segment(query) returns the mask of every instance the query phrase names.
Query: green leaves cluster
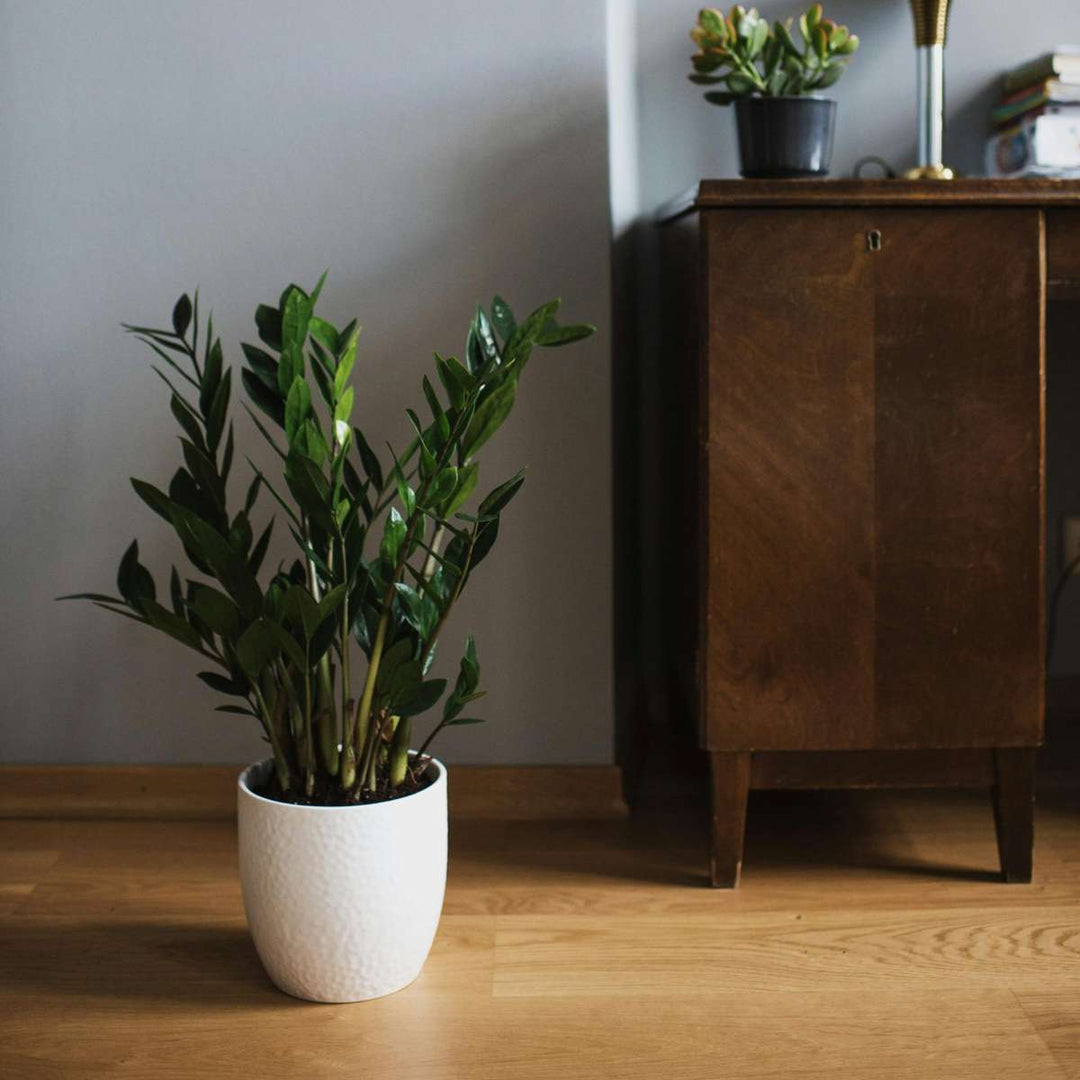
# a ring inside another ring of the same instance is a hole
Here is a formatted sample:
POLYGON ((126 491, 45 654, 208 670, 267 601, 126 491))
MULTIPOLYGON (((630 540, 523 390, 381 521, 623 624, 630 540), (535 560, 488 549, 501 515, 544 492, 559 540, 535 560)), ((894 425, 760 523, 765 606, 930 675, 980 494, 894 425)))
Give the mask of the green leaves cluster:
POLYGON ((497 539, 502 514, 525 482, 522 471, 496 485, 466 510, 480 483, 479 454, 512 412, 521 376, 536 348, 566 345, 589 336, 592 326, 557 324, 558 300, 542 305, 519 324, 508 304, 498 296, 471 319, 462 360, 435 354, 431 376, 422 378, 423 410, 404 410, 411 434, 403 448, 376 452, 355 420, 358 326, 355 320, 340 328, 315 313, 325 275, 310 293, 294 284, 254 315, 259 344, 243 344, 242 382, 251 419, 280 460, 280 475, 272 479, 251 462, 242 506, 233 513, 229 500, 235 446, 229 411, 232 377, 209 319, 200 350, 198 298, 180 297, 169 329, 129 326, 161 362, 153 368, 169 387, 171 412, 179 427, 182 463, 164 491, 146 480, 131 480, 138 497, 172 526, 190 565, 189 577, 172 568, 166 608, 134 541, 120 560, 116 596, 94 593, 76 595, 176 638, 211 663, 198 677, 231 700, 219 710, 257 717, 273 750, 278 796, 291 801, 344 802, 383 797, 419 783, 430 742, 444 727, 480 722, 463 711, 483 695, 475 642, 470 634, 454 685, 420 750, 410 757, 411 721, 434 708, 445 696, 449 680, 431 675, 437 643, 462 591, 497 539), (265 490, 299 550, 292 564, 262 572, 276 518, 256 530, 250 518, 265 490))
POLYGON ((837 82, 859 44, 859 39, 843 26, 823 17, 822 4, 816 3, 797 19, 803 46, 797 45, 792 33, 792 18, 770 24, 754 9, 735 4, 728 14, 713 8, 701 9, 697 25, 689 33, 699 50, 691 59, 695 71, 689 78, 698 85, 723 85, 726 89, 706 92, 705 99, 722 106, 737 98, 755 95, 770 97, 807 95, 828 88, 837 82))

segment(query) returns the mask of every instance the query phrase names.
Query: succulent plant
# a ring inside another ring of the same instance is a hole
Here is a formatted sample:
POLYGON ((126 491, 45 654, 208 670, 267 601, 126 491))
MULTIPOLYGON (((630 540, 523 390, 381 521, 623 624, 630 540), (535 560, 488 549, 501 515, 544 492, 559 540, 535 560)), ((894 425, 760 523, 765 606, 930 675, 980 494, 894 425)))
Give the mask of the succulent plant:
POLYGON ((767 97, 808 95, 836 84, 860 40, 845 27, 823 17, 822 4, 816 3, 797 19, 803 45, 799 49, 792 32, 793 18, 771 24, 754 9, 735 4, 727 15, 715 8, 701 9, 697 24, 689 34, 700 50, 691 58, 695 70, 689 79, 700 86, 723 85, 725 89, 705 92, 705 99, 714 104, 725 105, 738 98, 757 95, 767 97))

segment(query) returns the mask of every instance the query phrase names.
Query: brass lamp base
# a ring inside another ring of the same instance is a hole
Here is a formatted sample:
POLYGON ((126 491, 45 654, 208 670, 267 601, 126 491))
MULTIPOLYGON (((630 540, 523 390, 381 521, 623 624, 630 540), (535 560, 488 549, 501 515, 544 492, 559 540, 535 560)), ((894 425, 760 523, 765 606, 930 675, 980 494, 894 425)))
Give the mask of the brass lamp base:
POLYGON ((956 176, 954 170, 942 164, 932 164, 915 167, 904 171, 903 178, 921 180, 953 180, 956 176))

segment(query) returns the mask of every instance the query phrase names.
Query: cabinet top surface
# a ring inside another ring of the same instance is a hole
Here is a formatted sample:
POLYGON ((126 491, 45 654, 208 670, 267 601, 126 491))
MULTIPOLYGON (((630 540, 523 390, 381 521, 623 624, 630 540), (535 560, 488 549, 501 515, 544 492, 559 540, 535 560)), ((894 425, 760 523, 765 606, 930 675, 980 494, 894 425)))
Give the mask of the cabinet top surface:
POLYGON ((1080 207, 1080 181, 1038 178, 1008 179, 971 179, 944 181, 888 179, 756 180, 704 180, 696 187, 667 203, 657 214, 661 222, 670 221, 691 211, 738 207, 855 206, 868 205, 965 206, 1039 206, 1060 205, 1080 207))

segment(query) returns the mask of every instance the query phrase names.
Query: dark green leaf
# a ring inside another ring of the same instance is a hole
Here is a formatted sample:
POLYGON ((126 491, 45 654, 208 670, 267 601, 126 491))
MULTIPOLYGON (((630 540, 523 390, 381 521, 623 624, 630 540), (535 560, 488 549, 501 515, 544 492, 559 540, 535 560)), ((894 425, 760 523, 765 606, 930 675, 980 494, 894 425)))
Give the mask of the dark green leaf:
POLYGON ((198 633, 188 622, 169 611, 151 599, 145 598, 140 603, 140 607, 148 622, 156 629, 165 633, 196 651, 202 651, 202 642, 198 633))
POLYGON ((459 377, 458 371, 445 360, 436 352, 435 357, 436 371, 443 386, 447 393, 453 408, 458 409, 463 405, 468 387, 459 377))
POLYGON ((470 373, 475 375, 484 369, 486 358, 476 328, 475 319, 469 329, 465 349, 465 357, 466 365, 470 373))
POLYGON ((497 294, 493 299, 491 305, 491 320, 496 330, 505 343, 510 338, 516 329, 516 322, 512 310, 504 299, 497 294))
POLYGON ((311 300, 299 287, 292 285, 285 292, 281 306, 282 317, 281 326, 281 334, 283 349, 293 348, 297 352, 301 351, 306 340, 313 307, 311 300))
POLYGON ((414 695, 405 703, 395 705, 395 710, 400 717, 404 718, 418 715, 432 708, 438 701, 445 690, 447 683, 446 679, 441 678, 421 682, 414 695))
POLYGON ((260 410, 281 427, 285 427, 285 412, 284 403, 279 395, 272 389, 268 387, 249 369, 244 368, 241 373, 242 381, 249 397, 260 410))
POLYGON ((206 423, 207 435, 207 443, 211 453, 215 453, 220 441, 224 428, 231 392, 231 369, 226 371, 216 390, 206 423))
POLYGON ((276 392, 277 386, 277 379, 278 361, 267 353, 255 346, 243 342, 241 347, 253 372, 266 387, 276 392))
POLYGON ((269 522, 254 545, 248 558, 248 566, 250 571, 254 576, 259 573, 270 541, 275 519, 271 518, 269 522))
POLYGON ((284 611, 294 626, 301 630, 305 639, 309 639, 316 630, 321 618, 318 604, 308 590, 306 585, 295 584, 291 586, 286 593, 284 611))
POLYGON ((173 415, 194 444, 202 451, 206 452, 206 446, 201 425, 198 419, 179 395, 174 393, 171 399, 170 407, 173 415))
POLYGON ((226 637, 232 637, 237 633, 241 624, 241 615, 235 603, 223 593, 205 584, 193 583, 192 601, 191 606, 202 621, 215 632, 226 637))
POLYGON ((184 617, 185 608, 181 583, 178 571, 174 565, 171 569, 170 582, 170 598, 174 614, 180 617, 184 617))
POLYGON ((334 403, 334 397, 331 380, 323 364, 313 355, 312 370, 320 396, 329 409, 333 409, 334 403))
POLYGON ((405 539, 407 528, 406 523, 396 507, 391 507, 385 526, 384 534, 380 548, 380 555, 393 565, 397 562, 401 545, 405 539))
POLYGON ((216 339, 207 349, 202 379, 202 386, 200 394, 200 409, 204 417, 208 416, 222 377, 223 358, 220 339, 216 339))
POLYGON ((292 443, 302 422, 306 419, 311 409, 311 398, 310 391, 306 383, 301 377, 296 376, 289 391, 285 407, 285 428, 288 441, 292 443))
POLYGON ((278 309, 264 305, 259 305, 256 311, 255 320, 260 340, 275 352, 280 352, 282 347, 282 327, 281 314, 278 309))
POLYGON ((444 518, 450 517, 464 504, 476 486, 479 466, 478 462, 473 461, 464 467, 458 470, 457 487, 453 495, 443 507, 441 513, 444 518))
POLYGON ((456 491, 458 484, 458 469, 452 466, 443 469, 430 485, 425 501, 425 506, 437 506, 452 495, 456 491))
POLYGON ((244 672, 250 680, 255 681, 266 667, 275 659, 279 648, 277 638, 268 620, 261 618, 251 624, 238 640, 235 649, 237 660, 244 672))
POLYGON ((195 514, 180 505, 174 505, 173 512, 174 525, 186 547, 197 554, 211 568, 221 584, 236 602, 245 618, 254 618, 262 608, 262 593, 245 560, 236 554, 222 535, 195 514))
POLYGON ((333 643, 338 631, 340 623, 335 612, 323 619, 312 636, 309 647, 310 659, 310 664, 316 664, 333 643))
POLYGON ((177 337, 184 338, 192 317, 192 306, 190 298, 185 293, 177 301, 172 313, 172 324, 177 337))
POLYGON ((230 678, 217 672, 207 671, 198 673, 198 677, 207 685, 218 692, 234 696, 246 696, 249 688, 246 683, 235 682, 230 678))
POLYGON ((477 306, 474 322, 476 336, 487 364, 496 364, 499 360, 499 350, 488 318, 482 308, 477 306))
POLYGON ((520 335, 524 341, 535 342, 539 336, 554 319, 561 304, 561 300, 555 299, 543 305, 531 313, 525 321, 518 328, 516 336, 520 335))
POLYGON ((354 438, 366 475, 380 493, 384 487, 384 479, 381 464, 377 456, 371 448, 360 428, 353 427, 354 438))
POLYGON ((67 594, 56 597, 56 600, 83 599, 104 603, 121 604, 125 603, 122 599, 99 593, 89 592, 85 593, 67 594))
POLYGON ((117 587, 120 594, 129 605, 138 609, 140 600, 147 599, 154 600, 156 593, 154 582, 148 570, 138 562, 138 542, 134 539, 123 556, 118 570, 117 587))
POLYGON ((588 324, 583 324, 560 326, 550 322, 535 339, 537 345, 544 347, 553 347, 567 345, 584 339, 595 333, 596 328, 588 324))
POLYGON ((467 457, 472 457, 494 434, 509 414, 513 406, 516 392, 516 379, 509 379, 483 400, 474 413, 467 427, 462 441, 467 457))
POLYGON ((293 665, 301 672, 306 671, 310 665, 306 651, 285 628, 267 619, 264 625, 277 644, 286 654, 293 665))
POLYGON ((290 490, 303 511, 318 525, 329 532, 333 531, 328 506, 330 493, 326 478, 311 460, 294 450, 287 457, 285 467, 285 477, 290 490))
POLYGON ((317 316, 312 316, 309 322, 308 331, 313 338, 332 354, 336 356, 338 349, 338 333, 331 323, 317 316))
POLYGON ((170 501, 166 495, 153 485, 136 478, 131 478, 130 482, 138 495, 152 510, 171 524, 170 501))
POLYGON ((480 517, 498 515, 513 498, 524 483, 526 470, 522 469, 514 476, 494 489, 480 504, 478 513, 480 517))
POLYGON ((498 533, 500 519, 497 517, 482 524, 479 528, 476 541, 474 545, 471 563, 471 568, 475 568, 490 551, 496 540, 498 533))

